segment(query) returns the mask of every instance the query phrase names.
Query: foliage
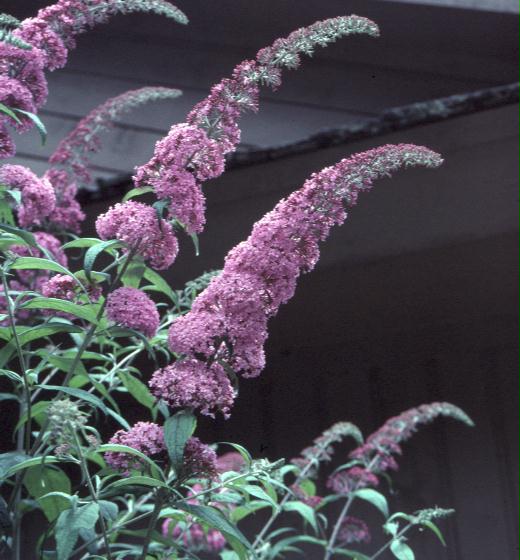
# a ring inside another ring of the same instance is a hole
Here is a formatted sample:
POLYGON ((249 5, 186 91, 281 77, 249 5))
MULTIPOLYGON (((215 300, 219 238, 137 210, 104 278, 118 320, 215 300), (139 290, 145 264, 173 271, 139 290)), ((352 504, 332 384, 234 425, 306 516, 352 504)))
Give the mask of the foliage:
MULTIPOLYGON (((468 416, 448 402, 423 405, 391 419, 365 440, 354 423, 335 423, 290 463, 254 458, 238 443, 205 444, 196 436, 197 414, 230 416, 241 377, 254 377, 263 370, 268 321, 293 294, 299 274, 311 271, 319 257, 319 242, 326 239, 331 227, 346 220, 346 209, 379 178, 409 166, 437 167, 443 160, 429 149, 406 144, 386 146, 355 155, 315 175, 255 225, 249 238, 229 252, 222 270, 209 272, 175 290, 158 271, 169 267, 178 252, 176 232, 184 229, 195 242, 205 223, 202 183, 225 172, 225 155, 236 148, 240 138, 239 119, 244 110, 257 110, 260 85, 279 86, 282 68, 297 68, 301 56, 350 34, 378 35, 375 23, 352 15, 316 23, 277 41, 240 65, 157 144, 151 161, 135 170, 135 188, 96 222, 99 239, 77 236, 83 215, 76 197, 77 185, 91 182, 88 155, 102 147, 97 136, 125 111, 138 108, 144 102, 178 97, 179 91, 147 87, 117 96, 94 110, 61 142, 43 178, 16 164, 0 166, 0 340, 1 400, 19 407, 12 425, 16 448, 0 456, 0 537, 2 545, 17 560, 30 555, 47 560, 75 558, 138 559, 194 558, 211 553, 225 560, 282 558, 307 546, 322 550, 325 560, 334 557, 375 560, 388 550, 399 560, 415 558, 406 537, 415 528, 431 530, 445 544, 435 521, 452 513, 440 508, 393 514, 379 482, 398 466, 394 457, 419 425, 446 415, 471 425, 468 416), (372 529, 350 512, 363 501, 380 512, 387 541, 381 549, 366 553, 372 529), (21 537, 22 525, 38 511, 47 522, 34 551, 24 550, 21 537), (355 445, 342 466, 330 473, 320 493, 320 476, 338 444, 348 441, 355 445), (240 528, 244 519, 257 514, 265 523, 253 539, 240 528), (130 426, 125 413, 129 402, 144 419, 130 426), (150 204, 133 200, 144 195, 155 200, 150 204), (104 443, 106 428, 116 432, 104 443)), ((22 132, 36 125, 45 138, 45 128, 36 114, 46 99, 45 71, 62 67, 76 35, 118 12, 149 11, 187 23, 183 13, 164 0, 62 0, 22 22, 0 13, 0 158, 15 154, 8 126, 22 132)))

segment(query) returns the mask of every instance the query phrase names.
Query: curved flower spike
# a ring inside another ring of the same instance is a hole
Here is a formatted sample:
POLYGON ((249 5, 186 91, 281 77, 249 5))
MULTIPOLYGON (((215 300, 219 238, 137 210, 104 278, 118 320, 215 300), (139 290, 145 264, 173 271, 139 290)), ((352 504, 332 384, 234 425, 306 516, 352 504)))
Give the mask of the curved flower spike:
POLYGON ((406 144, 384 146, 355 155, 312 175, 301 188, 277 204, 275 208, 254 225, 251 236, 228 253, 223 270, 194 301, 191 311, 174 322, 169 330, 169 344, 172 351, 199 361, 200 376, 205 374, 206 363, 215 360, 226 363, 235 371, 248 378, 259 375, 264 366, 263 345, 267 338, 267 322, 294 294, 297 279, 301 273, 311 271, 319 257, 319 242, 326 239, 332 226, 342 224, 347 216, 343 205, 351 206, 356 203, 359 192, 369 190, 376 179, 390 175, 401 167, 419 166, 436 167, 443 161, 440 156, 427 148, 406 144))

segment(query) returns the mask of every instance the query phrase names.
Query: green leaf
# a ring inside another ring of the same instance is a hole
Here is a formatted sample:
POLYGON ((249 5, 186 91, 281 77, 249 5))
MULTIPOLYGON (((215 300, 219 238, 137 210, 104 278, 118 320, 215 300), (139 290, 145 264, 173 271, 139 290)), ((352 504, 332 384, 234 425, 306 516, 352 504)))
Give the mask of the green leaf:
POLYGON ((119 510, 118 506, 116 503, 106 500, 99 500, 98 502, 100 509, 101 515, 108 521, 114 521, 117 517, 119 510))
POLYGON ((123 202, 125 202, 135 197, 140 196, 147 193, 153 192, 155 190, 151 187, 141 187, 137 188, 134 188, 127 192, 123 198, 123 202))
POLYGON ((421 525, 430 529, 438 538, 445 548, 447 545, 442 533, 438 527, 435 523, 429 520, 421 521, 421 525))
POLYGON ((76 507, 71 508, 62 512, 57 521, 55 531, 57 560, 68 560, 70 557, 76 543, 81 530, 89 530, 94 528, 99 516, 99 506, 95 503, 91 503, 84 506, 76 507))
POLYGON ((168 296, 171 301, 176 305, 178 304, 178 298, 175 292, 171 288, 164 278, 154 271, 147 267, 144 272, 144 278, 150 282, 154 287, 158 291, 168 296))
POLYGON ((47 455, 45 456, 40 456, 25 460, 16 464, 15 464, 8 469, 5 474, 5 479, 20 471, 34 466, 40 466, 44 464, 51 464, 61 462, 57 457, 47 455))
POLYGON ((316 533, 318 530, 315 511, 312 507, 302 502, 292 501, 285 504, 283 509, 286 511, 293 511, 298 513, 306 522, 310 524, 316 533))
POLYGON ((415 556, 412 549, 401 539, 394 539, 390 545, 390 549, 394 556, 399 560, 415 560, 415 556))
POLYGON ((194 246, 195 254, 197 256, 199 256, 200 252, 200 247, 199 240, 197 234, 193 233, 194 234, 190 234, 190 236, 194 246))
POLYGON ((17 257, 15 261, 10 267, 14 269, 24 270, 28 269, 33 270, 41 270, 58 272, 70 276, 74 278, 74 275, 66 268, 58 263, 48 259, 36 257, 17 257))
POLYGON ((14 111, 4 104, 0 102, 0 112, 1 112, 7 115, 11 118, 18 124, 22 124, 21 121, 18 117, 14 111))
POLYGON ((60 299, 55 298, 35 297, 21 306, 21 308, 36 309, 44 308, 45 309, 51 309, 68 313, 85 320, 92 324, 97 324, 96 313, 87 305, 80 305, 60 299))
POLYGON ((235 508, 231 511, 231 518, 233 522, 237 523, 246 517, 256 512, 257 511, 270 506, 269 504, 263 501, 258 501, 250 501, 247 505, 239 506, 235 508))
POLYGON ((210 527, 217 529, 223 533, 227 537, 231 537, 236 540, 247 549, 250 549, 250 544, 246 537, 242 534, 240 530, 225 517, 222 512, 217 509, 210 506, 189 504, 185 502, 177 502, 175 505, 179 508, 189 513, 202 521, 210 527))
MULTIPOLYGON (((49 363, 60 370, 66 373, 69 372, 74 361, 74 358, 66 358, 62 356, 48 355, 47 358, 49 363)), ((88 373, 83 364, 80 360, 76 365, 74 370, 72 374, 84 377, 88 379, 88 373)), ((43 359, 44 353, 39 354, 43 359)), ((87 358, 85 355, 85 352, 82 357, 87 358)), ((47 352, 46 350, 43 352, 47 352)))
POLYGON ((11 226, 6 224, 0 223, 0 230, 3 230, 18 237, 23 240, 26 244, 35 248, 39 248, 35 238, 33 234, 27 231, 25 231, 17 227, 11 226))
POLYGON ((187 441, 192 435, 196 427, 196 418, 191 412, 184 410, 172 416, 164 423, 164 439, 172 465, 177 473, 181 470, 183 465, 184 449, 187 441))
POLYGON ((118 376, 121 380, 124 386, 128 391, 139 403, 148 408, 152 409, 155 403, 155 399, 145 384, 141 381, 127 372, 118 371, 118 376))
POLYGON ((27 469, 24 479, 24 484, 27 490, 32 497, 39 501, 41 507, 45 515, 50 522, 54 521, 59 515, 63 511, 69 507, 69 502, 64 498, 57 495, 49 496, 45 499, 40 501, 43 496, 51 492, 61 492, 66 494, 70 494, 71 488, 71 484, 67 476, 61 469, 44 466, 35 466, 27 469))
POLYGON ((47 137, 47 131, 43 123, 39 117, 35 114, 21 109, 16 108, 13 110, 18 113, 22 114, 29 118, 35 125, 40 135, 41 139, 42 145, 45 145, 47 137))
POLYGON ((143 261, 141 259, 132 261, 128 266, 121 280, 124 286, 130 286, 128 287, 138 288, 142 278, 145 270, 145 266, 143 261))
POLYGON ((389 514, 388 504, 386 499, 384 495, 379 492, 370 488, 362 488, 364 489, 357 490, 354 494, 355 497, 365 500, 373 505, 387 518, 389 514))
POLYGON ((136 475, 121 479, 113 483, 106 487, 106 489, 111 488, 119 488, 127 486, 144 486, 149 487, 170 489, 167 484, 159 480, 149 477, 136 475))
POLYGON ((98 408, 104 413, 111 416, 121 424, 126 429, 130 429, 130 425, 128 423, 123 417, 113 410, 107 407, 101 399, 84 390, 71 387, 48 385, 40 385, 41 388, 47 390, 52 390, 65 393, 87 402, 88 402, 98 408))
POLYGON ((55 323, 51 324, 49 323, 44 325, 22 330, 24 331, 19 335, 19 339, 22 346, 34 340, 41 338, 50 336, 59 333, 80 333, 84 330, 78 326, 61 323, 55 323))
POLYGON ((104 242, 97 238, 79 238, 68 242, 63 245, 62 248, 63 250, 75 248, 87 248, 104 242))
POLYGON ((13 467, 25 461, 29 456, 23 452, 15 451, 0 454, 0 480, 4 478, 5 474, 13 467))
POLYGON ((246 448, 238 444, 230 442, 220 442, 221 445, 228 445, 232 447, 241 455, 244 460, 245 464, 248 466, 250 466, 252 462, 252 458, 250 454, 246 448))
POLYGON ((247 485, 242 485, 237 488, 242 491, 243 491, 252 496, 267 503, 272 506, 276 508, 277 504, 267 492, 258 486, 251 484, 245 484, 247 485))
POLYGON ((84 261, 84 268, 87 278, 91 280, 91 275, 95 261, 101 252, 111 249, 124 246, 124 244, 117 240, 109 240, 107 241, 102 241, 99 243, 90 247, 85 254, 84 261))
POLYGON ((9 224, 14 226, 15 222, 13 213, 9 205, 3 197, 0 201, 0 222, 9 224))
POLYGON ((397 522, 389 521, 387 521, 383 526, 384 531, 393 537, 395 537, 398 531, 399 525, 397 522))
POLYGON ((161 470, 155 462, 146 455, 139 451, 131 447, 119 444, 103 444, 96 448, 96 451, 100 453, 109 452, 123 453, 133 455, 142 460, 142 461, 150 466, 152 475, 157 477, 158 476, 162 478, 163 474, 161 470))

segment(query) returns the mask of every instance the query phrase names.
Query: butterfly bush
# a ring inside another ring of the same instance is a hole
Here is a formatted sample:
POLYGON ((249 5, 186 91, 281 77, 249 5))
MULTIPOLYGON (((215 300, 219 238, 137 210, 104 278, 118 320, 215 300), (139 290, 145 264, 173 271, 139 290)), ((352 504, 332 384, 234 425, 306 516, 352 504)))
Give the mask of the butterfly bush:
MULTIPOLYGON (((250 236, 228 252, 221 271, 209 271, 177 290, 159 273, 172 267, 179 251, 177 230, 185 230, 197 244, 206 222, 203 184, 225 173, 226 159, 241 142, 240 118, 245 111, 259 111, 261 87, 279 88, 283 69, 297 69, 303 56, 351 34, 378 37, 378 26, 369 19, 354 15, 331 18, 300 29, 258 51, 254 58, 242 62, 157 143, 148 162, 136 162, 132 188, 125 197, 95 218, 96 237, 80 237, 85 214, 77 195, 94 181, 90 158, 102 149, 101 135, 129 111, 153 101, 173 102, 181 93, 176 89, 148 86, 119 94, 90 111, 58 145, 41 177, 25 166, 8 163, 0 167, 0 319, 2 398, 18 405, 18 415, 6 414, 6 427, 13 430, 14 449, 0 455, 0 480, 6 489, 0 501, 0 550, 15 560, 26 558, 87 559, 219 557, 223 560, 275 560, 309 546, 326 560, 339 557, 374 560, 389 550, 396 558, 414 558, 405 535, 426 528, 443 537, 435 523, 453 511, 436 507, 410 513, 390 511, 388 478, 398 475, 398 464, 405 442, 423 425, 447 416, 471 426, 470 418, 453 404, 438 402, 419 406, 392 418, 366 439, 352 421, 338 421, 318 436, 291 461, 254 458, 240 443, 204 443, 196 431, 199 416, 205 423, 230 417, 244 378, 257 378, 267 364, 264 349, 270 320, 294 295, 300 275, 312 271, 333 225, 343 225, 360 192, 369 191, 375 181, 407 167, 438 168, 443 158, 427 148, 410 144, 385 145, 346 158, 310 176, 304 184, 253 225, 250 236), (358 504, 369 502, 386 517, 382 528, 371 526, 358 504), (20 537, 34 517, 42 531, 34 548, 20 537), (385 545, 372 551, 373 536, 382 529, 385 545), (256 534, 250 533, 246 519, 255 514, 256 534)), ((46 73, 63 67, 78 35, 120 13, 151 12, 186 24, 185 14, 165 0, 61 0, 23 21, 0 13, 0 158, 15 154, 12 132, 22 133, 36 125, 44 136, 45 128, 37 114, 47 98, 46 73)))
POLYGON ((160 319, 155 303, 143 292, 135 288, 129 287, 121 287, 110 293, 107 298, 106 310, 107 318, 111 321, 123 326, 143 333, 146 337, 151 338, 155 335, 159 325, 160 319))

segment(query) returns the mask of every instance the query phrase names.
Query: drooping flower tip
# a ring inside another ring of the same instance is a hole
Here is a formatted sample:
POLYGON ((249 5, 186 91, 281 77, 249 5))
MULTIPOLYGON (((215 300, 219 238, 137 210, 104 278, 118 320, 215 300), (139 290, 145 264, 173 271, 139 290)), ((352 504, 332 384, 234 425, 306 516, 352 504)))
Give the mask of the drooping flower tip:
POLYGON ((147 294, 135 288, 129 287, 121 287, 110 293, 107 298, 106 312, 109 320, 128 328, 136 330, 144 334, 148 338, 152 338, 157 331, 160 320, 156 305, 147 294))
POLYGON ((159 220, 155 209, 143 203, 132 201, 119 203, 111 207, 106 213, 99 216, 96 222, 96 230, 101 239, 105 240, 112 239, 117 239, 127 244, 130 249, 143 256, 144 259, 150 262, 150 266, 158 270, 167 269, 174 261, 178 252, 178 242, 171 225, 163 219, 159 220))
MULTIPOLYGON (((110 444, 116 444, 128 446, 141 452, 152 459, 163 459, 166 455, 166 447, 164 441, 163 427, 151 422, 138 422, 128 430, 120 430, 115 433, 109 441, 110 444)), ((110 452, 105 454, 105 460, 109 466, 127 476, 134 470, 142 471, 145 467, 144 462, 139 458, 128 453, 110 452)))

